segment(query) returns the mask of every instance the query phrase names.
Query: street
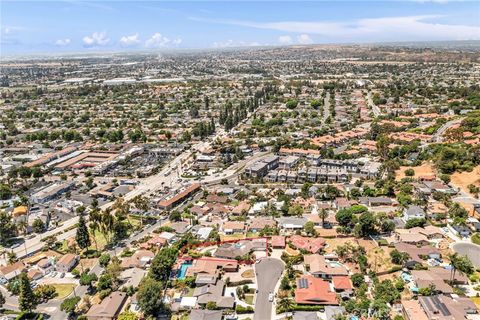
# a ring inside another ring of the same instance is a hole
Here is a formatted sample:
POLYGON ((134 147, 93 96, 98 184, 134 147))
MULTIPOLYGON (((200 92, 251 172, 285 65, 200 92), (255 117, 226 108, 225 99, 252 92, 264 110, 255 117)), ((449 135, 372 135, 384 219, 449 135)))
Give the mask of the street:
POLYGON ((379 117, 377 116, 381 115, 381 111, 379 107, 373 103, 372 96, 371 97, 371 92, 368 92, 367 96, 367 100, 368 104, 371 108, 373 112, 375 117, 379 117))
POLYGON ((261 259, 255 266, 258 292, 256 296, 255 307, 254 320, 263 320, 272 319, 272 312, 273 302, 269 302, 269 294, 274 292, 277 284, 284 270, 284 264, 281 260, 272 258, 261 259))

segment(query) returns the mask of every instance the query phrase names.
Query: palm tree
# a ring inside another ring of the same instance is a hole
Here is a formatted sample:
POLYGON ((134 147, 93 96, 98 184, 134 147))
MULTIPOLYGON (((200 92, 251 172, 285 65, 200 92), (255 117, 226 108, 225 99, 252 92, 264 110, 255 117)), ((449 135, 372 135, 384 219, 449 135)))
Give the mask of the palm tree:
POLYGON ((322 221, 322 228, 325 224, 325 220, 328 216, 328 211, 324 208, 322 208, 318 214, 319 217, 322 221))
POLYGON ((450 282, 454 284, 456 271, 458 270, 460 274, 465 274, 469 275, 469 274, 473 273, 474 269, 473 265, 469 258, 466 256, 461 256, 457 254, 459 253, 453 253, 448 256, 450 260, 450 263, 452 267, 452 270, 450 282))
POLYGON ((93 240, 95 244, 96 251, 98 251, 98 245, 96 237, 96 231, 100 230, 99 229, 99 226, 97 221, 91 221, 89 225, 90 232, 92 235, 93 240))
POLYGON ((285 312, 289 312, 293 306, 293 301, 291 299, 287 298, 281 298, 278 303, 278 307, 282 309, 285 312))
POLYGON ((25 219, 20 219, 17 223, 17 228, 22 231, 23 234, 26 234, 27 232, 28 223, 27 222, 25 219))

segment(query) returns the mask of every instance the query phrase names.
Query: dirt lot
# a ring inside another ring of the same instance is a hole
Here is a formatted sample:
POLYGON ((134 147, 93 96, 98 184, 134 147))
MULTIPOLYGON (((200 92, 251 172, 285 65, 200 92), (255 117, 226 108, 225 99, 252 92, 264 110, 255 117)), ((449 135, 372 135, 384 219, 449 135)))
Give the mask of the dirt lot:
POLYGON ((468 185, 472 184, 477 186, 480 187, 480 166, 478 166, 474 168, 472 172, 460 172, 462 173, 457 172, 451 175, 451 183, 456 187, 469 194, 468 185))
POLYGON ((404 173, 406 169, 413 169, 415 173, 413 177, 413 178, 417 178, 421 176, 427 176, 434 175, 435 173, 434 168, 433 168, 431 163, 425 163, 420 166, 410 167, 405 166, 401 166, 399 170, 396 171, 396 180, 399 181, 404 178, 406 177, 404 173))

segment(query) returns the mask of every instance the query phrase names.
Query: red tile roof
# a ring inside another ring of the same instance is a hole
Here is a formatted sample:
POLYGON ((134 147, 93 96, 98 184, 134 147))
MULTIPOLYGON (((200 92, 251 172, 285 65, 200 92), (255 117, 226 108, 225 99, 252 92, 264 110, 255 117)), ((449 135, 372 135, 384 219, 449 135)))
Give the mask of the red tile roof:
POLYGON ((297 235, 290 236, 290 240, 294 246, 298 249, 303 249, 312 253, 316 253, 320 251, 324 247, 326 243, 325 239, 321 238, 310 238, 297 235))
POLYGON ((335 292, 331 291, 329 282, 322 279, 311 276, 303 276, 297 280, 297 287, 295 291, 295 302, 298 304, 330 305, 339 305, 335 292), (306 283, 307 285, 301 285, 302 282, 306 283))
POLYGON ((271 246, 274 247, 280 247, 284 248, 286 245, 285 237, 283 236, 272 236, 271 239, 271 246))
POLYGON ((335 289, 344 290, 353 290, 353 286, 351 281, 349 277, 347 276, 333 276, 332 278, 332 282, 335 289))

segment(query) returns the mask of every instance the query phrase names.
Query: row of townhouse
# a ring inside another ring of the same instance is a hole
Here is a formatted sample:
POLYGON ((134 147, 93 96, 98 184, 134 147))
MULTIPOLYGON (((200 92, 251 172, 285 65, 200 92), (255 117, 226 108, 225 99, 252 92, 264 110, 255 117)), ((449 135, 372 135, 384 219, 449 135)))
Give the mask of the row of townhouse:
POLYGON ((334 169, 330 170, 323 168, 313 167, 311 168, 301 168, 297 171, 277 170, 270 171, 267 175, 265 179, 268 182, 286 182, 290 183, 301 182, 347 182, 350 178, 350 174, 346 170, 338 169, 334 169))

